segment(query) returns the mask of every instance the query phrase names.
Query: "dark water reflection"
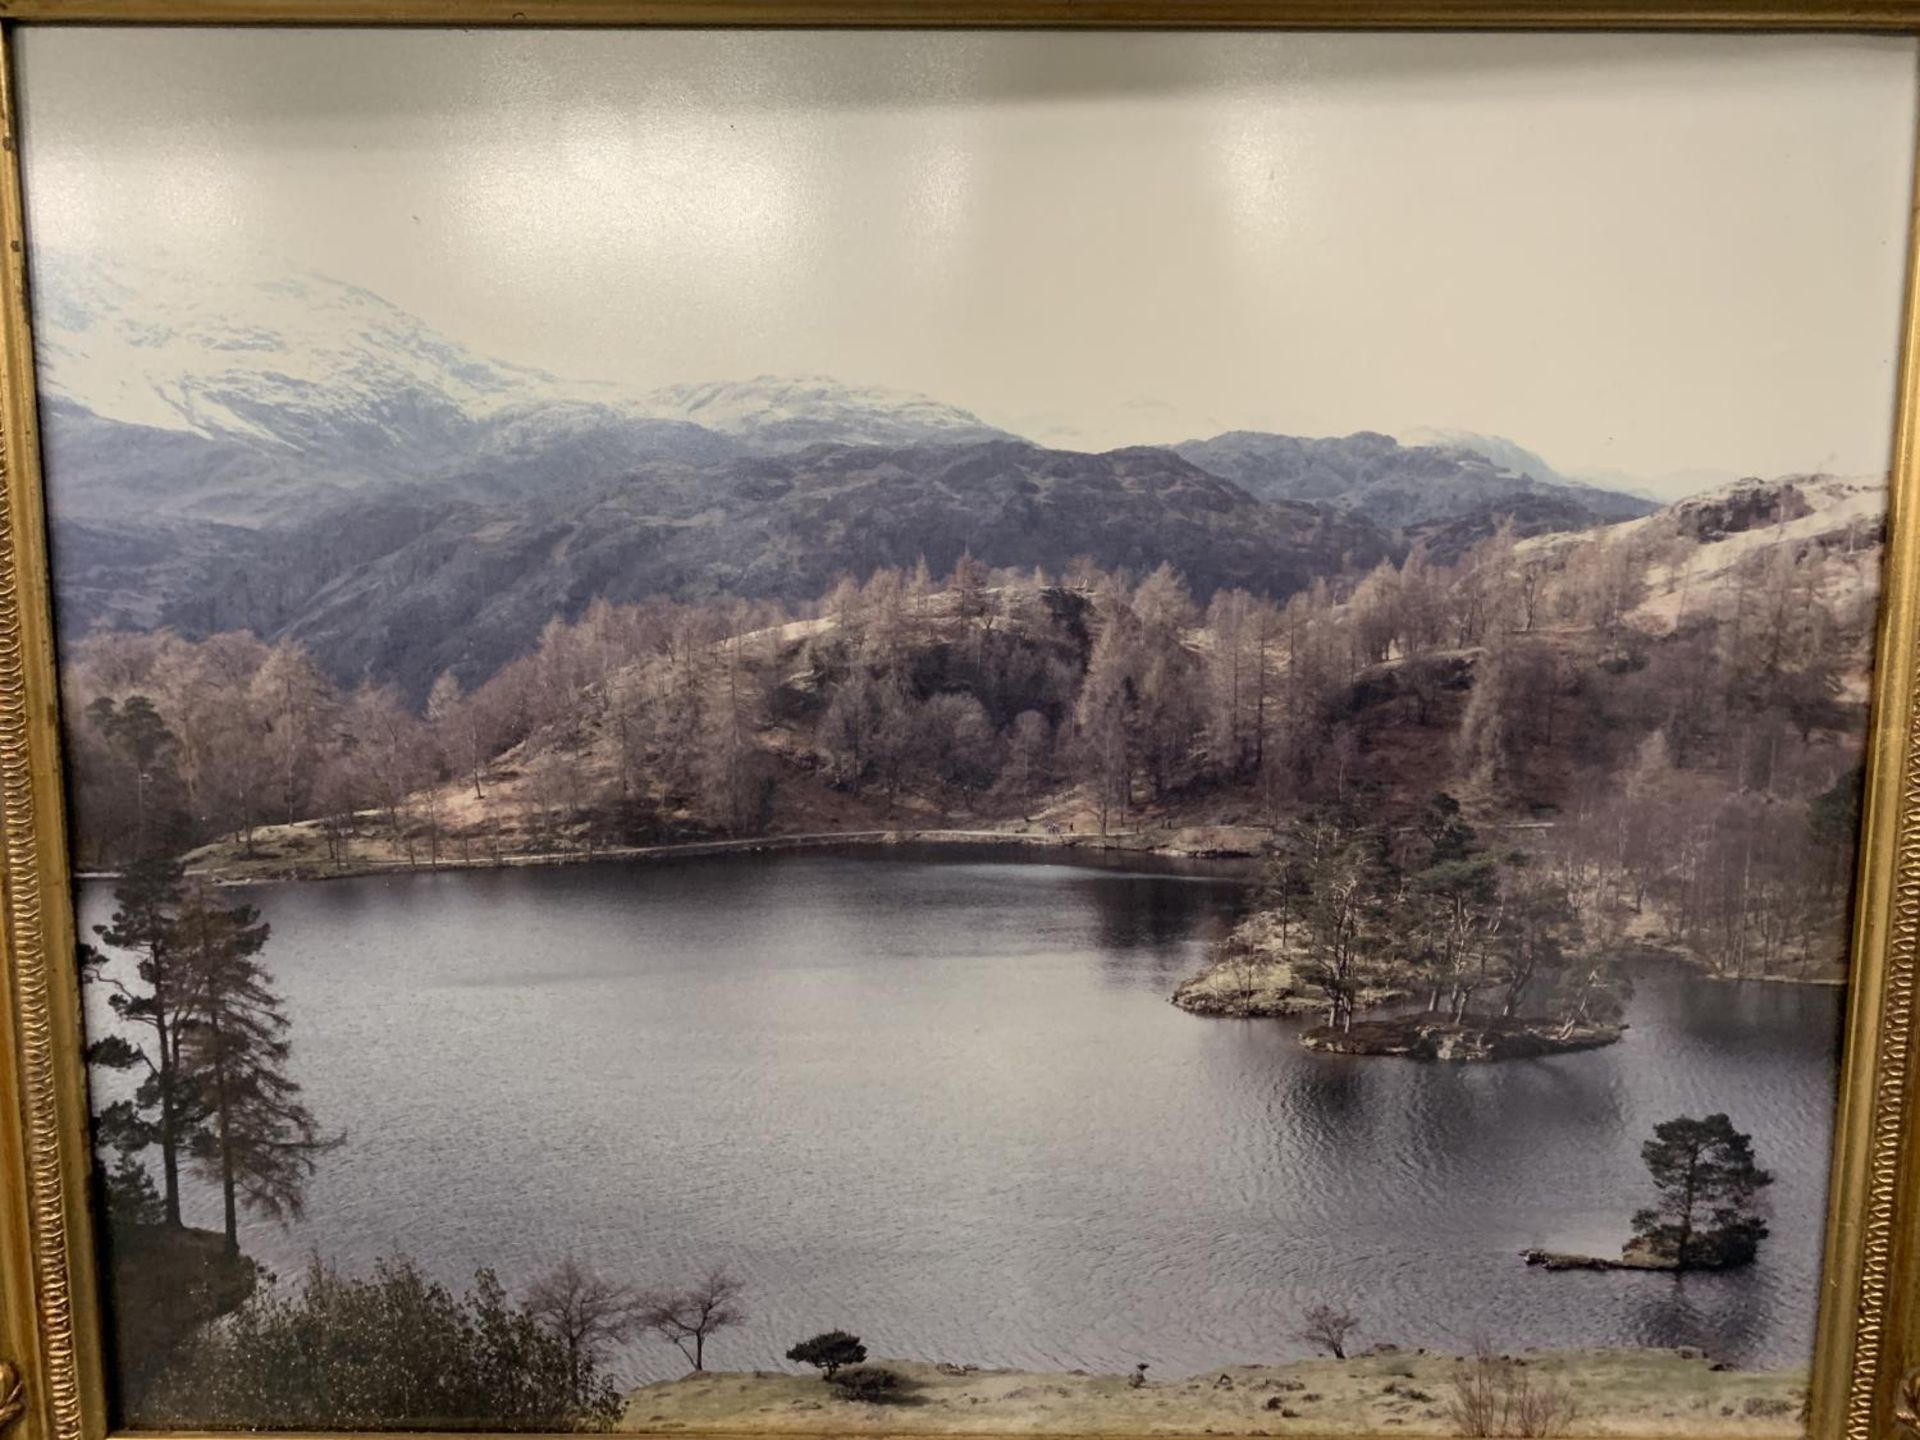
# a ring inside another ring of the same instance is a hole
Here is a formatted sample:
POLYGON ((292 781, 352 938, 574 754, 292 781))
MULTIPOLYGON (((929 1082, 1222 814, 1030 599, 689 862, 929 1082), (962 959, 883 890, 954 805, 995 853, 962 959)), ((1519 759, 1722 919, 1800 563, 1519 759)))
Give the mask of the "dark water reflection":
MULTIPOLYGON (((843 1324, 884 1353, 1017 1365, 1121 1370, 1144 1358, 1161 1374, 1298 1354, 1298 1311, 1323 1298, 1359 1311, 1367 1340, 1429 1346, 1694 1344, 1741 1365, 1798 1366, 1810 1352, 1839 1007, 1834 991, 1710 983, 1665 970, 1642 975, 1628 1039, 1607 1051, 1470 1069, 1309 1055, 1283 1023, 1201 1020, 1165 1003, 1242 904, 1242 885, 1220 876, 896 851, 374 879, 253 891, 275 929, 271 953, 295 1022, 296 1067, 317 1113, 351 1132, 314 1184, 308 1219, 291 1231, 250 1226, 245 1247, 285 1272, 312 1250, 354 1265, 404 1250, 450 1280, 490 1263, 513 1285, 570 1250, 624 1276, 666 1279, 723 1259, 748 1279, 754 1319, 719 1345, 717 1364, 768 1365, 800 1335, 843 1324), (1612 1249, 1646 1190, 1637 1147, 1658 1119, 1728 1111, 1775 1173, 1773 1235, 1755 1268, 1732 1276, 1546 1275, 1519 1262, 1524 1246, 1612 1249)), ((635 1353, 636 1374, 672 1373, 669 1354, 635 1353)), ((110 896, 90 888, 85 919, 103 918, 110 896)))

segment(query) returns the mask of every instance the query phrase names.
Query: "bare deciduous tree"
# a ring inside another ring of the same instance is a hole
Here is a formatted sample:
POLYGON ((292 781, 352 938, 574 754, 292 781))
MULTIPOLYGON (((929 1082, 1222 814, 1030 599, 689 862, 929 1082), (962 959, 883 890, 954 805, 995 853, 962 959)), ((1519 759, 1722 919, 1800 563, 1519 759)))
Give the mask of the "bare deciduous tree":
POLYGON ((748 1316, 741 1299, 743 1283, 718 1265, 685 1289, 650 1293, 639 1305, 639 1324, 674 1344, 687 1357, 695 1371, 703 1371, 705 1343, 720 1331, 742 1323, 748 1316))
POLYGON ((1472 1356, 1462 1361, 1452 1381, 1454 1395, 1446 1408, 1459 1434, 1471 1437, 1549 1437, 1566 1434, 1579 1414, 1578 1402, 1567 1388, 1549 1381, 1536 1382, 1521 1361, 1494 1353, 1485 1342, 1478 1343, 1472 1356))
POLYGON ((577 1387, 586 1369, 602 1364, 608 1349, 631 1338, 642 1324, 643 1298, 629 1286, 607 1278, 569 1256, 530 1287, 525 1302, 527 1310, 561 1341, 566 1349, 573 1384, 577 1387))
POLYGON ((1346 1359, 1346 1343, 1361 1324, 1358 1316, 1337 1306, 1325 1303, 1316 1303, 1305 1310, 1298 1338, 1319 1348, 1327 1350, 1335 1359, 1346 1359))

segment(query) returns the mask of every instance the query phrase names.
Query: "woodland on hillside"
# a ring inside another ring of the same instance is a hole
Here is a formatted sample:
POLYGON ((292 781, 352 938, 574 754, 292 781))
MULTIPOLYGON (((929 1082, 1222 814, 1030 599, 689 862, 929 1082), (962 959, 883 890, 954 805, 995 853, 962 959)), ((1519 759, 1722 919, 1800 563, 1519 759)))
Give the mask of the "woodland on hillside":
POLYGON ((1702 537, 1673 514, 1618 531, 1523 543, 1504 531, 1443 566, 1421 552, 1277 601, 1234 588, 1200 600, 1167 564, 1139 577, 1081 562, 1060 575, 990 570, 968 557, 937 580, 924 565, 844 578, 815 602, 592 603, 470 691, 443 674, 418 712, 376 677, 342 687, 289 638, 270 645, 250 634, 97 633, 71 647, 65 663, 77 844, 83 867, 113 869, 140 853, 212 847, 195 864, 287 853, 300 832, 325 846, 287 870, 345 870, 374 859, 422 866, 685 840, 912 825, 1120 833, 1203 823, 1284 828, 1307 814, 1366 813, 1375 824, 1408 825, 1441 794, 1565 889, 1591 944, 1672 945, 1727 973, 1833 975, 1839 962, 1872 611, 1856 541, 1763 546, 1704 585, 1685 579, 1702 537))

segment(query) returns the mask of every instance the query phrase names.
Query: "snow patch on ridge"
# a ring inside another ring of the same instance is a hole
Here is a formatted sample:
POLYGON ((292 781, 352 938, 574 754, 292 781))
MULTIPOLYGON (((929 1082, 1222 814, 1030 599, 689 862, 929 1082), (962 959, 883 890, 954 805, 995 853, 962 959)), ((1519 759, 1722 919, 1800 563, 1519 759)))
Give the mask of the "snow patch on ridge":
POLYGON ((335 462, 374 461, 429 469, 494 425, 512 428, 516 444, 632 420, 684 421, 756 448, 785 449, 818 442, 892 444, 986 439, 1002 435, 969 413, 916 394, 878 387, 852 387, 824 377, 762 377, 634 392, 609 382, 572 380, 477 353, 366 289, 315 273, 232 280, 214 295, 202 275, 157 264, 139 269, 60 255, 36 258, 37 360, 46 391, 114 421, 289 450, 335 462))

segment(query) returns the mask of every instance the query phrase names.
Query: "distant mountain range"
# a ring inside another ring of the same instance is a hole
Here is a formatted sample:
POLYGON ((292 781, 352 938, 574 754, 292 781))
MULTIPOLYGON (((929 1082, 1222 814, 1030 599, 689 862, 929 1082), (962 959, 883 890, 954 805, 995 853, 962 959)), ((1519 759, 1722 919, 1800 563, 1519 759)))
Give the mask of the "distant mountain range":
POLYGON ((1655 501, 1569 482, 1538 479, 1529 470, 1511 468, 1459 443, 1407 446, 1384 434, 1364 432, 1341 438, 1308 439, 1259 432, 1237 431, 1172 447, 1185 459, 1239 484, 1260 498, 1310 503, 1362 514, 1379 524, 1397 530, 1460 518, 1537 497, 1552 497, 1570 522, 1553 528, 1570 528, 1637 517, 1658 508, 1655 501))
POLYGON ((394 679, 416 698, 449 665, 475 681, 527 647, 550 616, 576 613, 595 597, 814 596, 838 574, 926 559, 943 570, 967 550, 986 563, 1062 569, 1077 555, 1142 571, 1169 560, 1202 592, 1239 585, 1277 596, 1423 543, 1445 558, 1509 521, 1523 535, 1594 527, 1651 512, 1651 500, 1566 479, 1510 440, 1444 435, 1413 445, 1371 432, 1320 440, 1246 431, 1094 455, 1039 447, 934 398, 818 377, 766 377, 631 393, 481 356, 366 290, 312 275, 230 287, 214 300, 177 277, 134 277, 59 260, 35 272, 43 412, 62 633, 167 623, 193 635, 238 628, 302 638, 339 677, 394 679))
MULTIPOLYGON (((215 299, 186 277, 164 273, 138 276, 59 258, 36 271, 37 358, 46 391, 102 420, 247 448, 269 462, 298 458, 336 475, 445 477, 560 450, 572 461, 594 454, 621 461, 658 457, 709 460, 828 444, 964 443, 1013 438, 960 409, 905 392, 851 387, 819 377, 769 377, 630 393, 613 384, 566 381, 540 370, 479 355, 365 289, 310 274, 230 287, 215 299)), ((173 500, 217 507, 223 492, 173 500)))

